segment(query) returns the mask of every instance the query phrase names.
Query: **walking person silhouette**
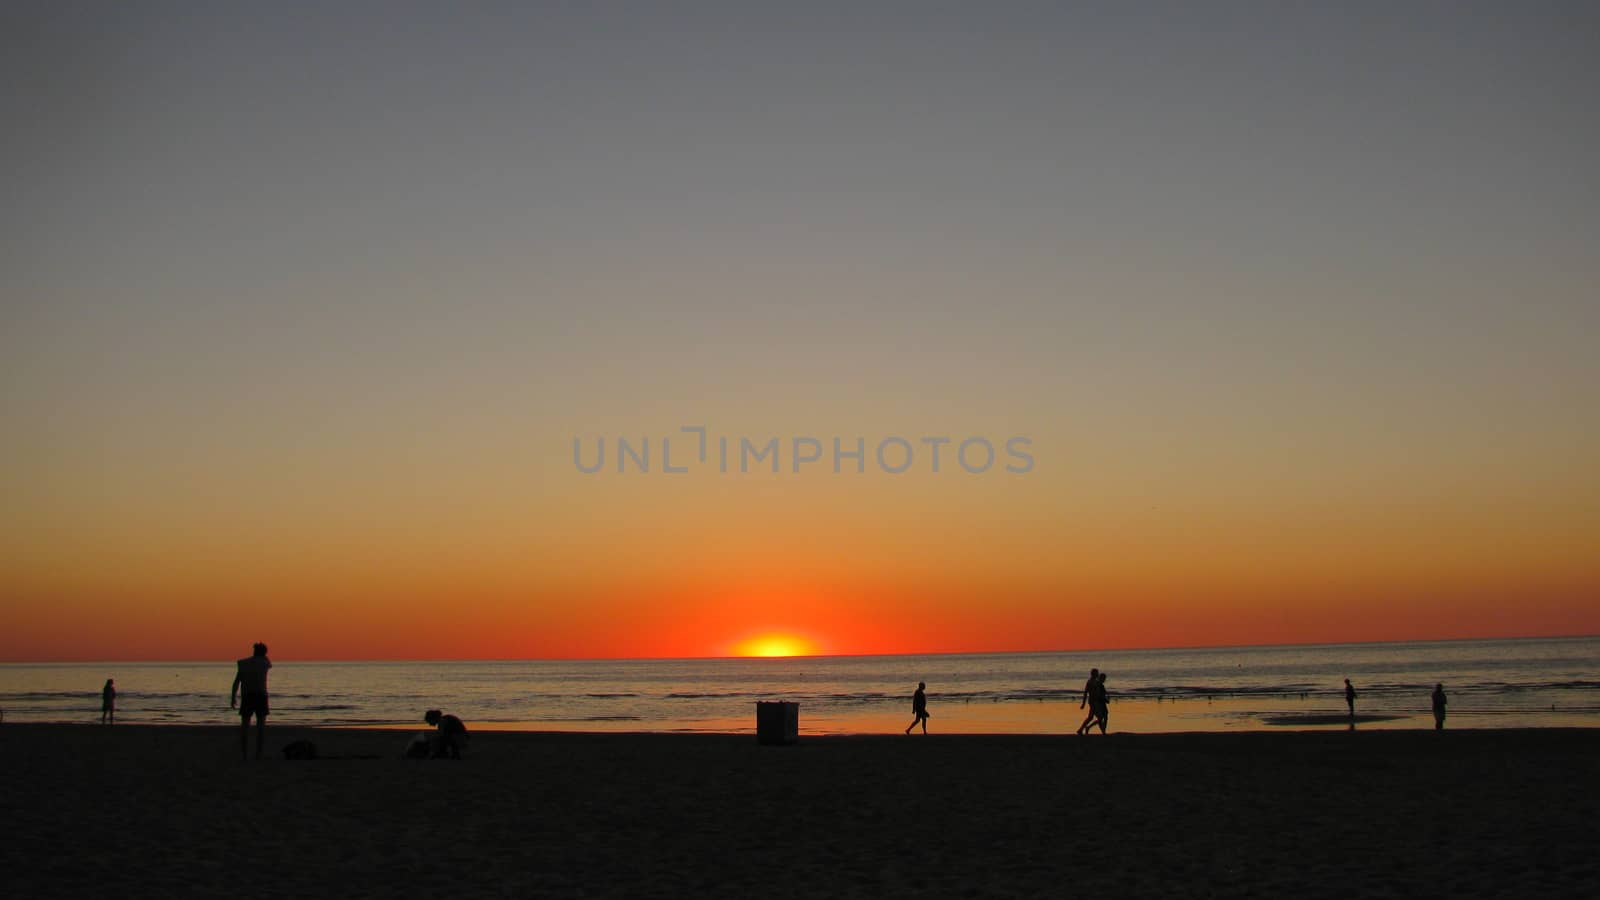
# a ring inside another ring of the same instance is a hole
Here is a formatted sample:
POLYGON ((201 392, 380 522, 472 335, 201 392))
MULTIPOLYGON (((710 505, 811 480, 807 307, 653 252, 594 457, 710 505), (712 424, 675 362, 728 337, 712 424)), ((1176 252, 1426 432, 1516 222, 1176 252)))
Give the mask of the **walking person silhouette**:
POLYGON ((113 679, 107 678, 102 693, 102 713, 101 724, 114 724, 114 719, 116 692, 113 679))
POLYGON ((1344 694, 1348 709, 1349 718, 1353 721, 1355 717, 1354 708, 1354 703, 1358 695, 1351 682, 1347 677, 1344 681, 1345 689, 1344 694))
POLYGON ((927 734, 927 720, 929 716, 926 707, 925 682, 920 681, 912 699, 914 719, 904 732, 908 734, 920 723, 922 727, 922 733, 927 734))
POLYGON ((1098 677, 1095 691, 1091 693, 1090 704, 1091 714, 1096 715, 1098 728, 1103 735, 1107 732, 1109 713, 1109 697, 1106 686, 1107 672, 1101 671, 1098 677))
POLYGON ((1432 709, 1436 730, 1443 730, 1446 714, 1447 698, 1441 683, 1437 683, 1431 695, 1432 709))
MULTIPOLYGON (((1099 684, 1100 674, 1098 668, 1092 668, 1083 690, 1080 702, 1080 710, 1084 709, 1089 703, 1099 684)), ((1089 728, 1093 726, 1098 717, 1092 707, 1090 712, 1077 729, 1076 734, 1081 735, 1086 734, 1089 728)))

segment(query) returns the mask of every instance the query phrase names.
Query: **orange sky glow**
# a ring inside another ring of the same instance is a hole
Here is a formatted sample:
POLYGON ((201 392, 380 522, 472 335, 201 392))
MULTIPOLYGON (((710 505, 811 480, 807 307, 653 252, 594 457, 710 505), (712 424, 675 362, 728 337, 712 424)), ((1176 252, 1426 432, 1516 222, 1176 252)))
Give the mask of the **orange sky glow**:
MULTIPOLYGON (((1597 509, 1514 471, 1480 469, 1472 454, 1418 461, 1348 450, 1336 464, 1317 451, 1293 451, 1308 475, 1278 479, 1252 461, 1181 454, 1157 468, 1134 441, 1119 458, 1050 434, 1037 437, 1038 470, 1022 475, 882 474, 579 475, 555 439, 544 453, 475 450, 475 467, 399 472, 383 461, 325 476, 267 465, 229 472, 241 452, 172 469, 151 464, 89 476, 51 460, 12 493, 0 580, 0 660, 226 659, 260 639, 284 659, 660 657, 1044 650, 1581 634, 1600 632, 1597 509)), ((1560 485, 1593 485, 1595 473, 1575 467, 1560 485)))

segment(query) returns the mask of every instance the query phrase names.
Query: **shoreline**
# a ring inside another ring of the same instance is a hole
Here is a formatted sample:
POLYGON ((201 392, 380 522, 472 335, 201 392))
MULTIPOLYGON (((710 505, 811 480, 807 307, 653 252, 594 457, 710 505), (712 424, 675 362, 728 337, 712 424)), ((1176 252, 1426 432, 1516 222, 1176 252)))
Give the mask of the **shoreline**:
MULTIPOLYGON (((1349 734, 1344 718, 1307 716, 1305 721, 1285 722, 1266 727, 1152 732, 1113 729, 1106 735, 1094 732, 1092 737, 1149 740, 1224 737, 1349 734)), ((623 730, 548 728, 505 728, 468 722, 469 734, 511 737, 692 738, 756 739, 754 725, 742 730, 679 729, 623 730)), ((207 733, 226 732, 237 735, 238 723, 166 723, 133 722, 104 725, 97 722, 0 722, 0 737, 8 730, 52 730, 59 729, 116 732, 139 730, 207 733)), ((425 723, 340 724, 275 724, 268 722, 268 740, 278 733, 372 734, 377 733, 397 735, 432 731, 425 723)), ((1446 726, 1446 734, 1505 735, 1556 733, 1600 734, 1600 726, 1568 725, 1494 727, 1446 726)), ((1039 741, 1078 737, 1072 730, 1041 732, 944 732, 933 730, 926 734, 914 733, 915 737, 933 740, 1008 739, 1039 741)), ((905 737, 898 731, 847 731, 814 733, 802 730, 798 738, 803 742, 905 737)), ((1401 735, 1435 733, 1433 726, 1356 728, 1358 734, 1401 735)), ((1356 725, 1377 725, 1417 718, 1376 715, 1356 718, 1356 725)))
MULTIPOLYGON (((1112 733, 1129 735, 1275 733, 1294 731, 1323 732, 1349 730, 1350 716, 1328 705, 1266 710, 1251 704, 1201 703, 1180 711, 1150 703, 1123 701, 1112 705, 1112 733)), ((471 732, 540 733, 754 735, 754 715, 734 715, 703 719, 640 717, 600 717, 593 719, 480 720, 468 710, 447 708, 462 717, 471 732)), ((1033 702, 1013 704, 976 704, 976 714, 959 705, 934 706, 930 731, 940 735, 1009 735, 1047 737, 1073 733, 1085 714, 1072 703, 1033 702)), ((1452 710, 1446 722, 1447 731, 1508 731, 1566 729, 1600 729, 1600 709, 1582 707, 1553 710, 1452 710)), ((899 711, 847 715, 811 714, 802 703, 799 726, 802 738, 897 734, 907 725, 907 716, 899 711)), ((277 713, 268 721, 271 728, 307 728, 358 731, 412 731, 428 729, 419 716, 416 720, 350 721, 308 721, 290 714, 277 713)), ((1435 731, 1431 713, 1421 710, 1377 710, 1355 714, 1357 731, 1435 731)), ((112 728, 236 728, 238 719, 225 711, 207 721, 151 721, 143 715, 120 719, 112 728)), ((5 716, 0 726, 101 727, 97 711, 76 716, 39 719, 5 716)))

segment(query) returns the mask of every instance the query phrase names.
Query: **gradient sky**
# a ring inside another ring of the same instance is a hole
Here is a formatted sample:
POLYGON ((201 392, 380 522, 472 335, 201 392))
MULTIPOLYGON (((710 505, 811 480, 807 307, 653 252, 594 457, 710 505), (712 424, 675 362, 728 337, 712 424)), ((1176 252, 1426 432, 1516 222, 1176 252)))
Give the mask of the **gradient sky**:
POLYGON ((465 4, 106 4, 6 3, 0 29, 0 660, 233 658, 261 639, 281 658, 719 655, 773 632, 840 654, 1600 633, 1600 8, 1593 4, 465 4), (697 423, 719 436, 1032 438, 1033 472, 865 474, 582 474, 572 465, 572 439, 664 438, 697 423))

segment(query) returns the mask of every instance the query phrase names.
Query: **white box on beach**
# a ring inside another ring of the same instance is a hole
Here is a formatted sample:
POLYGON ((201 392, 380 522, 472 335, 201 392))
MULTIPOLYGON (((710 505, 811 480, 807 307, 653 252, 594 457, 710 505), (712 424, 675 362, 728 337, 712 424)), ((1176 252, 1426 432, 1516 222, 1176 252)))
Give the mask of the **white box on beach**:
POLYGON ((798 702, 780 701, 771 702, 757 701, 757 735, 759 744, 794 744, 798 738, 798 712, 799 706, 798 702))

